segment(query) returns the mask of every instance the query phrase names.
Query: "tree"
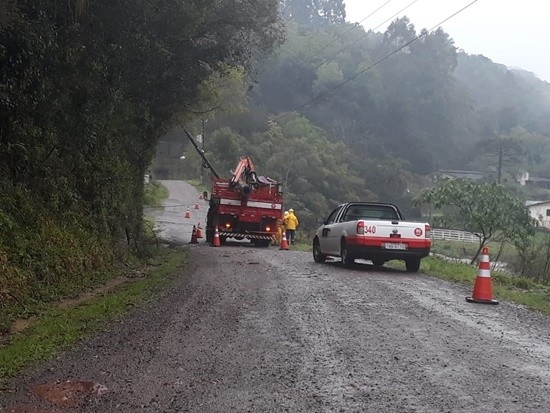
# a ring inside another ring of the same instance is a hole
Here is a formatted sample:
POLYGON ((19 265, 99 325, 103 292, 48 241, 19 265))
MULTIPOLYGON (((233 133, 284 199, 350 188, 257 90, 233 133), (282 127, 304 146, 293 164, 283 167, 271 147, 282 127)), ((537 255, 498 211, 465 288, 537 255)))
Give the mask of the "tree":
POLYGON ((94 229, 101 229, 116 242, 127 229, 126 218, 139 234, 142 212, 143 174, 153 158, 158 139, 179 119, 202 118, 201 111, 220 104, 231 94, 233 108, 243 107, 244 94, 233 93, 260 58, 271 52, 282 40, 276 2, 272 0, 251 1, 243 8, 241 0, 123 0, 115 2, 107 0, 54 2, 50 0, 0 0, 0 163, 0 183, 15 187, 19 185, 40 198, 48 214, 64 213, 68 210, 78 210, 92 218, 94 229))
POLYGON ((346 14, 345 11, 345 6, 342 0, 283 0, 281 3, 284 18, 295 20, 298 24, 319 26, 337 23, 344 23, 346 14))
POLYGON ((495 183, 485 184, 479 184, 469 180, 461 179, 444 179, 438 187, 423 191, 413 202, 417 205, 427 204, 439 209, 446 207, 442 221, 448 225, 475 233, 479 238, 479 247, 471 262, 473 264, 484 246, 491 240, 497 242, 510 242, 521 250, 527 246, 530 238, 534 231, 534 222, 522 201, 509 193, 504 187, 495 183))

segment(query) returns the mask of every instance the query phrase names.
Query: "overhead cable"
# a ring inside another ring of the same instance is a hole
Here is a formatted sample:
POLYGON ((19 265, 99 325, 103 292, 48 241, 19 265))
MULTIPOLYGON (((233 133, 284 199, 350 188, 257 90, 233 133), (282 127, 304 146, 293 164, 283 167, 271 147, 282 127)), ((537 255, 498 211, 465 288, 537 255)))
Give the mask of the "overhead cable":
POLYGON ((407 47, 421 38, 426 36, 431 32, 449 20, 462 12, 477 2, 479 0, 474 0, 446 18, 428 30, 416 36, 412 39, 388 54, 357 73, 351 77, 341 82, 325 92, 319 94, 297 108, 272 120, 274 122, 284 118, 301 109, 308 106, 315 101, 330 94, 344 85, 350 82, 371 69, 407 47))

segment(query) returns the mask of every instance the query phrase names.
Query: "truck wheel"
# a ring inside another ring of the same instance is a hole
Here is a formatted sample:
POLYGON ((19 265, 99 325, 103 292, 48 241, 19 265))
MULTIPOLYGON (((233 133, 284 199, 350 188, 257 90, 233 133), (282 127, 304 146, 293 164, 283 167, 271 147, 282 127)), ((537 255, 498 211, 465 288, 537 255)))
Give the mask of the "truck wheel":
POLYGON ((355 260, 351 255, 348 250, 344 242, 341 245, 341 252, 340 254, 342 263, 345 268, 349 268, 353 266, 355 260))
POLYGON ((419 269, 421 260, 419 259, 421 258, 410 258, 405 261, 406 265, 406 268, 408 272, 417 272, 419 269))
POLYGON ((271 240, 265 240, 261 239, 263 240, 256 240, 254 241, 254 245, 258 247, 269 247, 270 241, 271 240))
POLYGON ((320 263, 325 262, 326 258, 326 255, 322 253, 318 239, 316 237, 313 242, 313 255, 314 261, 320 263))

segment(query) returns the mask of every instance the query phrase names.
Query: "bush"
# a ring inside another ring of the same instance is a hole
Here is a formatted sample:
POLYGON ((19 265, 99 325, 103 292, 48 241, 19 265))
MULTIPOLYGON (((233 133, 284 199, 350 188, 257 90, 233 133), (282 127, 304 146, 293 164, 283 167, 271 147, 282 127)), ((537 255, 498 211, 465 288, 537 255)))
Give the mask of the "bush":
POLYGON ((513 270, 517 273, 521 275, 541 282, 548 283, 550 282, 550 234, 543 234, 537 237, 536 236, 536 241, 519 251, 517 256, 510 263, 513 270))

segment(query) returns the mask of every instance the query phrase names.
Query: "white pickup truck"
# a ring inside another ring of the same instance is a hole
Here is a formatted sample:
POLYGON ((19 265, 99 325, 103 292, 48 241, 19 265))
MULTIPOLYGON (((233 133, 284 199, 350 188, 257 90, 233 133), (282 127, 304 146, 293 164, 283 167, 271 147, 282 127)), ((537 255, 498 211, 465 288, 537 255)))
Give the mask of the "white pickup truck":
POLYGON ((419 270, 421 259, 429 255, 432 243, 431 238, 431 229, 428 223, 405 221, 396 205, 388 203, 360 202, 352 202, 339 205, 326 219, 322 220, 323 225, 317 229, 313 242, 313 255, 315 262, 324 262, 328 256, 340 257, 343 265, 348 268, 353 265, 355 259, 359 258, 369 260, 376 266, 381 266, 389 260, 405 260, 407 271, 415 272, 419 270))

